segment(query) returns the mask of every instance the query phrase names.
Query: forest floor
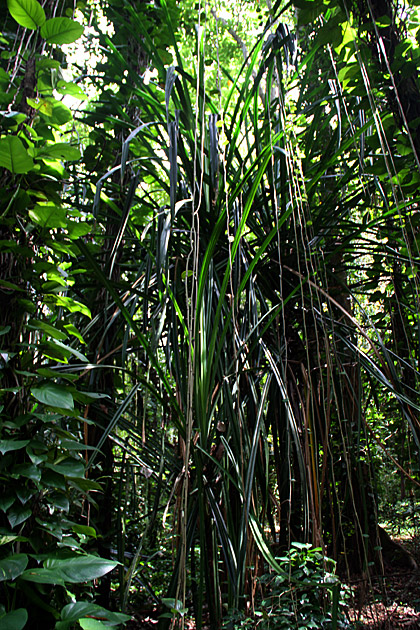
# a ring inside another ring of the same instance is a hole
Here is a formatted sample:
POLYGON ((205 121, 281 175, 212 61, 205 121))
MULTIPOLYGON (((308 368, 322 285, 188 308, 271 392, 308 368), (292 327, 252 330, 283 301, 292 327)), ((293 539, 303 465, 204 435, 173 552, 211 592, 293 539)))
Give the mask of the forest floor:
MULTIPOLYGON (((394 537, 393 539, 410 552, 417 564, 417 569, 401 568, 392 564, 385 564, 385 575, 380 577, 373 577, 368 580, 356 580, 349 582, 354 591, 354 603, 349 612, 350 619, 354 626, 355 630, 420 630, 420 537, 412 538, 394 537)), ((127 624, 127 630, 157 630, 159 612, 155 609, 134 612, 132 621, 127 624)), ((195 630, 195 623, 191 620, 185 622, 185 630, 195 630)))
POLYGON ((350 612, 350 617, 358 630, 389 630, 400 629, 409 630, 420 629, 420 538, 393 537, 400 544, 411 553, 417 564, 418 569, 401 568, 392 564, 385 564, 385 573, 383 577, 372 578, 368 581, 356 581, 351 584, 355 589, 355 603, 350 612))

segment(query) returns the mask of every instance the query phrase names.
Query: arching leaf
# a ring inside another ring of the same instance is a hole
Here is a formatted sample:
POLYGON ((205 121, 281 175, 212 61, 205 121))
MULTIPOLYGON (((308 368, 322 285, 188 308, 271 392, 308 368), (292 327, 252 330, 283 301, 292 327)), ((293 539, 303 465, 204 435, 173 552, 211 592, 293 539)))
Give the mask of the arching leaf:
POLYGON ((74 42, 83 34, 84 28, 77 22, 69 18, 61 17, 53 18, 46 21, 41 29, 41 36, 50 44, 69 44, 74 42))
POLYGON ((23 608, 20 608, 0 616, 0 623, 3 630, 22 630, 26 624, 28 619, 28 615, 27 610, 23 608))
POLYGON ((41 5, 37 0, 8 0, 8 8, 10 13, 19 25, 34 30, 44 24, 46 18, 44 10, 41 5))
POLYGON ((10 556, 1 560, 0 561, 0 581, 13 580, 17 577, 22 574, 26 567, 28 563, 28 556, 25 554, 14 554, 10 556))
POLYGON ((65 161, 74 161, 79 160, 81 156, 80 152, 78 148, 67 143, 60 142, 54 144, 43 147, 38 153, 38 157, 42 157, 48 159, 59 159, 65 161))
POLYGON ((47 382, 31 389, 32 394, 39 402, 53 407, 57 407, 65 409, 73 409, 74 407, 73 397, 66 387, 52 383, 47 382))

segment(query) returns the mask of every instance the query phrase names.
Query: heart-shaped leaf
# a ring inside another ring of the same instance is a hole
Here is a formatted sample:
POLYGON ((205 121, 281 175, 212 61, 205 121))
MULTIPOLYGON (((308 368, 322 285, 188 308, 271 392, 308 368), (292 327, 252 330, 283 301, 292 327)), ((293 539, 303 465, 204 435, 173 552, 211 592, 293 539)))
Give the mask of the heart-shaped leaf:
POLYGON ((20 608, 0 616, 0 625, 3 630, 22 630, 26 624, 28 620, 28 614, 26 609, 20 608))

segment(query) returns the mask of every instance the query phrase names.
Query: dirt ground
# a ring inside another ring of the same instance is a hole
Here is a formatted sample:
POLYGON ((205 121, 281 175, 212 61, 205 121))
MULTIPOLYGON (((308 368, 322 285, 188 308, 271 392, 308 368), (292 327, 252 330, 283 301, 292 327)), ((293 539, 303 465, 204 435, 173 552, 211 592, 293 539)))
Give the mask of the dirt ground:
POLYGON ((384 577, 371 578, 369 582, 363 581, 356 581, 351 585, 355 587, 355 602, 350 614, 357 630, 385 630, 402 629, 409 630, 420 629, 420 539, 400 539, 395 539, 410 552, 418 565, 418 569, 409 569, 397 568, 391 565, 385 565, 385 573, 384 577))

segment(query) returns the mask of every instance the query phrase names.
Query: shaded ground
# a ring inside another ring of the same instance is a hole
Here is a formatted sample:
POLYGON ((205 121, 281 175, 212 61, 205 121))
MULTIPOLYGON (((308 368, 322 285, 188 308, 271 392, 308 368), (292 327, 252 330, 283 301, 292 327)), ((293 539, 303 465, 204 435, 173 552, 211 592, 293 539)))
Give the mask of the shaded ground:
POLYGON ((396 540, 411 552, 419 568, 415 569, 397 568, 391 565, 385 565, 385 578, 372 578, 370 583, 364 582, 354 583, 355 591, 355 603, 354 608, 351 612, 351 620, 355 622, 356 630, 384 630, 403 629, 407 630, 420 629, 420 538, 407 540, 402 538, 396 540))

